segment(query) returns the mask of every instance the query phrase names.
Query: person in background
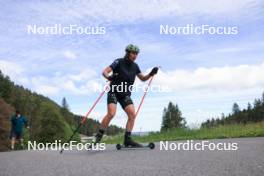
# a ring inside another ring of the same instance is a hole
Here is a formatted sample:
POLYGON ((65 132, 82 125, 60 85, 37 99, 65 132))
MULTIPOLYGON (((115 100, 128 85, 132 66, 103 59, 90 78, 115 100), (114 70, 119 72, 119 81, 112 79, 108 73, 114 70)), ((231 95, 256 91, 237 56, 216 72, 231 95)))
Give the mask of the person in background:
POLYGON ((27 119, 23 116, 21 114, 17 109, 15 116, 14 114, 11 118, 11 149, 14 150, 14 148, 16 140, 19 140, 22 147, 22 148, 24 147, 23 142, 23 137, 22 139, 23 133, 23 128, 24 126, 28 128, 29 128, 27 119))

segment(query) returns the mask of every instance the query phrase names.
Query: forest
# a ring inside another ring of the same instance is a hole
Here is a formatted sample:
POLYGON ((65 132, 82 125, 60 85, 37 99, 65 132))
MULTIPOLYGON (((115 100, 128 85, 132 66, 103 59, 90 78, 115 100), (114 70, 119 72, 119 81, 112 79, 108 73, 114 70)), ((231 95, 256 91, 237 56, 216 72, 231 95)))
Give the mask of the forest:
MULTIPOLYGON (((80 121, 82 117, 81 115, 77 115, 70 112, 68 104, 66 98, 63 98, 61 105, 58 104, 49 98, 16 84, 11 81, 9 77, 5 75, 0 71, 0 140, 0 150, 7 150, 9 145, 10 127, 10 118, 14 115, 16 110, 19 110, 23 116, 27 117, 29 124, 29 128, 28 132, 29 140, 40 142, 52 142, 59 138, 63 143, 67 140, 80 121)), ((79 131, 82 135, 83 134, 91 136, 96 132, 99 125, 99 121, 93 120, 91 116, 82 127, 79 131)), ((123 129, 112 124, 107 130, 107 134, 111 135, 119 133, 123 131, 123 129)), ((74 140, 79 140, 79 135, 77 134, 74 138, 74 140)))

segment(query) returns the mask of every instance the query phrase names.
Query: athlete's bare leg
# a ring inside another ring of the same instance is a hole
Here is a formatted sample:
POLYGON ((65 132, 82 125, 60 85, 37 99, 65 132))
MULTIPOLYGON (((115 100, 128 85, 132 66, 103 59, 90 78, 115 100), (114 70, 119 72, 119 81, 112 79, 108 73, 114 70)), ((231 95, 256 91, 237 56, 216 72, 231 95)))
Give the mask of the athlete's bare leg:
POLYGON ((113 117, 115 116, 117 105, 113 103, 111 103, 107 105, 107 113, 104 117, 101 123, 101 129, 106 129, 108 126, 113 117))
POLYGON ((133 129, 136 116, 135 111, 134 105, 132 104, 129 105, 124 108, 126 109, 124 109, 128 117, 127 123, 126 126, 126 131, 131 132, 133 129))

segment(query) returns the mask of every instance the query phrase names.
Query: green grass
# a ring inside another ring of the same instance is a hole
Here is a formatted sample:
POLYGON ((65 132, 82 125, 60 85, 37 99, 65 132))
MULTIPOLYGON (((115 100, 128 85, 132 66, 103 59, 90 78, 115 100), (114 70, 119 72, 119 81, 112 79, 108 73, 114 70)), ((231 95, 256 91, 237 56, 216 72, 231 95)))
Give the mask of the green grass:
MULTIPOLYGON (((134 139, 140 142, 150 142, 164 141, 183 140, 194 139, 192 140, 199 139, 211 139, 228 138, 249 137, 257 137, 264 136, 264 122, 258 122, 260 123, 255 123, 243 125, 244 124, 239 124, 220 126, 212 128, 190 129, 174 129, 164 132, 159 132, 151 133, 147 136, 135 136, 134 139)), ((123 134, 122 134, 110 137, 104 139, 104 142, 109 143, 121 143, 123 140, 123 134)))

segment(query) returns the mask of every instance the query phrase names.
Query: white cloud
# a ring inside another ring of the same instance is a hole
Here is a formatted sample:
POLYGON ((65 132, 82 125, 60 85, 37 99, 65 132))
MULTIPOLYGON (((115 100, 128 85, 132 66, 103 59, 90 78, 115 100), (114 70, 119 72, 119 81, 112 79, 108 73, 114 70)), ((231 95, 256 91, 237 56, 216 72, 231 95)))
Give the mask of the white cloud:
POLYGON ((212 90, 227 90, 225 91, 236 90, 247 89, 259 87, 264 87, 264 63, 258 65, 249 65, 229 66, 221 67, 205 68, 201 67, 196 69, 192 71, 186 70, 177 70, 168 72, 164 72, 160 71, 156 78, 155 83, 160 85, 167 86, 173 90, 186 90, 190 89, 205 90, 209 89, 212 90))
POLYGON ((136 1, 138 2, 130 1, 120 1, 122 0, 114 1, 105 0, 97 1, 86 1, 82 0, 80 1, 67 1, 50 3, 48 2, 42 2, 26 4, 28 9, 29 8, 43 15, 39 16, 40 20, 59 21, 67 22, 90 18, 89 22, 100 24, 104 22, 108 23, 113 22, 134 22, 138 20, 150 20, 165 17, 181 17, 193 15, 212 15, 233 17, 238 16, 242 17, 245 12, 257 12, 259 7, 259 2, 252 0, 235 0, 231 1, 227 0, 216 1, 206 0, 190 0, 186 1, 176 0, 158 0, 154 1, 148 0, 136 1))
POLYGON ((24 70, 21 66, 13 62, 6 61, 4 60, 0 60, 0 68, 3 73, 11 77, 15 77, 22 73, 24 70))
POLYGON ((70 81, 66 81, 62 86, 63 89, 64 87, 64 89, 69 91, 75 93, 79 92, 78 88, 76 87, 73 81, 69 80, 70 81))
POLYGON ((238 0, 231 0, 233 1, 225 0, 218 1, 202 0, 190 0, 186 1, 177 1, 180 7, 182 14, 199 13, 205 15, 221 15, 225 16, 234 15, 240 15, 249 8, 254 8, 254 3, 256 3, 256 1, 252 0, 243 0, 245 1, 238 0))
POLYGON ((47 85, 38 85, 35 89, 35 91, 41 94, 46 95, 54 95, 59 93, 59 88, 55 86, 47 85))
MULTIPOLYGON (((219 67, 205 68, 201 67, 194 70, 179 70, 164 72, 160 69, 159 74, 155 77, 153 84, 162 86, 164 88, 168 88, 172 92, 190 92, 194 91, 203 92, 212 92, 221 90, 223 92, 228 92, 232 91, 254 89, 264 87, 264 77, 261 75, 264 75, 264 63, 257 65, 245 65, 231 66, 219 67)), ((101 85, 102 81, 93 69, 89 69, 78 72, 77 74, 69 74, 65 75, 57 74, 53 77, 35 77, 31 79, 34 89, 42 93, 55 94, 59 92, 63 93, 69 93, 75 95, 88 95, 94 92, 96 87, 99 88, 98 85, 101 85), (46 92, 43 90, 47 88, 46 92)), ((137 80, 135 84, 144 84, 137 80)))
POLYGON ((52 76, 47 77, 45 76, 35 76, 30 79, 31 86, 32 86, 34 90, 45 95, 55 95, 59 93, 63 94, 80 95, 88 95, 92 93, 94 93, 94 89, 95 85, 100 84, 100 79, 96 76, 98 76, 94 70, 90 69, 84 69, 86 70, 82 70, 78 73, 74 74, 73 73, 69 74, 65 74, 65 75, 59 72, 57 72, 52 76))
POLYGON ((29 82, 28 78, 24 75, 25 73, 25 69, 20 65, 16 63, 4 60, 0 60, 0 69, 4 75, 8 75, 11 79, 13 81, 15 81, 22 84, 27 84, 29 82))
POLYGON ((96 76, 97 76, 97 74, 94 70, 90 69, 84 69, 86 70, 82 70, 80 73, 76 74, 73 74, 69 75, 69 78, 73 80, 74 81, 80 81, 87 80, 96 76))
POLYGON ((97 82, 93 80, 89 80, 85 83, 84 81, 80 86, 77 86, 75 82, 72 80, 70 80, 63 83, 60 85, 60 89, 63 91, 67 91, 72 94, 77 95, 88 95, 94 92, 93 86, 95 85, 93 84, 97 82))
POLYGON ((77 58, 75 54, 71 51, 64 51, 63 54, 66 58, 71 59, 76 59, 77 58))

